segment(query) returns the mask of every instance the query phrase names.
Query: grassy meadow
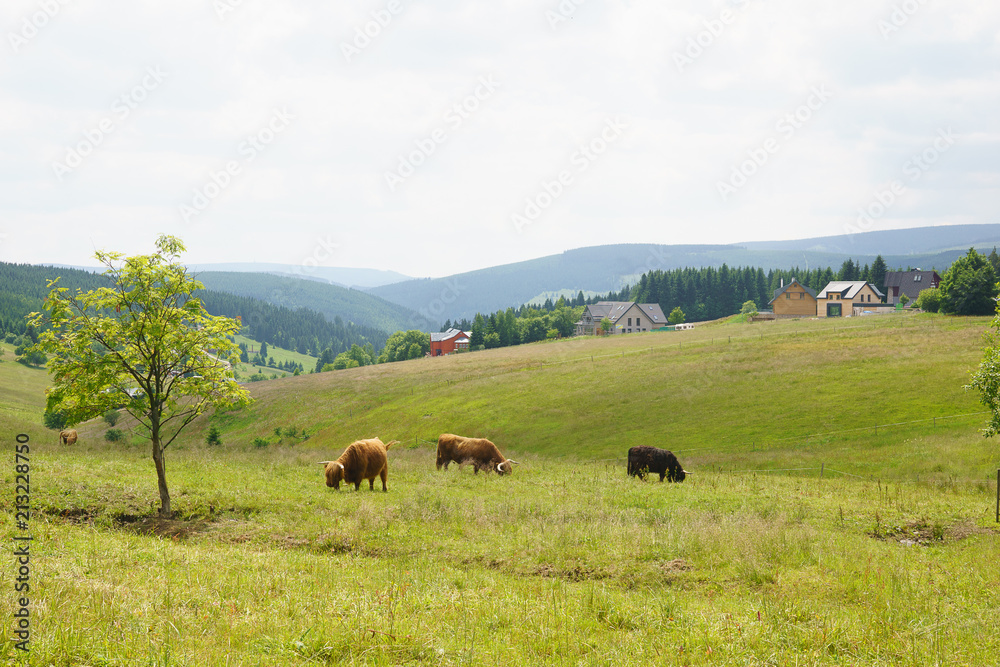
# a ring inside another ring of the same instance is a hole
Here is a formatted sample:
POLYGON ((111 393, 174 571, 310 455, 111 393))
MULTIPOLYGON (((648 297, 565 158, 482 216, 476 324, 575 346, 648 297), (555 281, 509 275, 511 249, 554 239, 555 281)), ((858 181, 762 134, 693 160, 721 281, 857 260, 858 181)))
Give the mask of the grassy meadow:
MULTIPOLYGON (((156 480, 147 446, 138 438, 112 445, 103 441, 104 422, 81 424, 79 445, 63 449, 40 424, 46 375, 0 358, 0 427, 11 446, 15 432, 29 433, 32 447, 32 664, 43 665, 861 665, 997 665, 1000 646, 998 534, 994 516, 997 446, 977 433, 985 420, 976 395, 962 388, 979 359, 986 319, 904 315, 846 320, 707 325, 691 331, 552 342, 250 384, 256 402, 244 412, 217 414, 196 423, 165 455, 176 520, 156 520, 156 480), (317 460, 335 458, 352 439, 375 436, 402 441, 390 450, 389 493, 327 490, 317 460), (489 437, 521 464, 510 477, 474 473, 467 467, 435 471, 433 439, 444 431, 489 437), (669 447, 693 474, 681 485, 629 479, 624 472, 624 452, 635 443, 669 447), (277 441, 272 431, 292 426, 312 437, 277 441), (206 447, 203 436, 213 423, 222 432, 223 446, 206 447), (257 437, 270 437, 270 447, 253 447, 257 437)), ((13 601, 12 566, 0 569, 0 591, 13 601)), ((4 638, 0 657, 15 665, 14 644, 4 638)), ((15 476, 9 464, 1 472, 12 497, 15 476)), ((5 521, 2 530, 8 545, 16 531, 5 521)))

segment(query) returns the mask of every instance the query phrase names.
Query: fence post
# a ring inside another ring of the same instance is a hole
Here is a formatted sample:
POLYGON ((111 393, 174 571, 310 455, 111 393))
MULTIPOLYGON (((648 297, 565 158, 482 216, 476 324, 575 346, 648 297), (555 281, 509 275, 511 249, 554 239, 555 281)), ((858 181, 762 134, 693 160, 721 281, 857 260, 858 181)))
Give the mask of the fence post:
POLYGON ((1000 523, 1000 469, 998 469, 997 474, 997 480, 998 484, 997 489, 997 498, 996 521, 1000 523))
POLYGON ((820 480, 822 480, 823 479, 825 463, 821 463, 821 467, 820 480))

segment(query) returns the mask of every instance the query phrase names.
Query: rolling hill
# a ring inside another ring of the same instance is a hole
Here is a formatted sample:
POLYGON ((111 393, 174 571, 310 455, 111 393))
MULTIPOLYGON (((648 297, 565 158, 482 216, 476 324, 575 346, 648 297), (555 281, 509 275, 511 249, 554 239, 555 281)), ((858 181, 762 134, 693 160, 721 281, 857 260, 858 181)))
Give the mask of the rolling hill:
POLYGON ((198 278, 208 289, 244 297, 258 299, 276 305, 293 309, 304 308, 320 313, 331 321, 352 322, 358 326, 378 329, 387 335, 395 331, 410 329, 437 330, 441 323, 435 318, 425 318, 412 310, 366 292, 305 279, 261 273, 211 272, 196 273, 198 278))
POLYGON ((792 241, 746 243, 735 245, 680 245, 628 244, 588 247, 527 261, 493 267, 436 279, 415 279, 369 289, 370 293, 412 309, 429 309, 440 313, 439 319, 459 319, 523 304, 544 293, 566 290, 575 295, 578 290, 606 293, 632 283, 648 270, 727 265, 776 269, 831 267, 835 270, 849 257, 862 265, 871 263, 880 253, 890 268, 908 267, 943 270, 971 246, 988 251, 995 245, 1000 246, 1000 225, 957 225, 951 226, 874 232, 792 241))

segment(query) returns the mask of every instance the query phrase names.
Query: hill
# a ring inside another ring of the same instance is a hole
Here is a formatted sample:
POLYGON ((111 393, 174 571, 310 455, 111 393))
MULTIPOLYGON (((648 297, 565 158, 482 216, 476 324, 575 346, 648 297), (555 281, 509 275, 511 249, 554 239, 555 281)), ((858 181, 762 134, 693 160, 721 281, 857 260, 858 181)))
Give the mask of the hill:
POLYGON ((201 272, 196 276, 208 289, 260 300, 276 305, 293 309, 304 308, 320 313, 332 322, 351 322, 360 327, 380 330, 387 337, 389 333, 399 330, 416 329, 435 332, 441 325, 436 318, 425 318, 413 310, 365 292, 310 280, 259 273, 213 272, 201 272))
POLYGON ((411 277, 394 271, 364 268, 309 266, 291 264, 263 263, 219 263, 190 265, 189 269, 197 273, 214 272, 266 273, 287 277, 318 281, 343 287, 358 288, 367 288, 380 286, 412 279, 411 277))
MULTIPOLYGON (((369 341, 377 348, 383 347, 389 334, 379 328, 353 324, 349 321, 330 321, 317 312, 303 308, 294 309, 260 300, 207 289, 197 293, 211 314, 242 319, 243 333, 252 338, 282 347, 315 354, 328 346, 336 354, 348 349, 355 343, 361 345, 369 341)), ((44 299, 47 295, 47 280, 59 277, 61 286, 73 290, 90 290, 108 285, 106 276, 82 269, 4 263, 0 261, 0 332, 24 333, 26 314, 42 310, 44 299)))
POLYGON ((880 253, 890 268, 918 267, 942 271, 972 246, 987 251, 1000 243, 1000 225, 958 225, 954 226, 872 232, 787 242, 746 243, 735 245, 679 245, 627 244, 589 247, 567 251, 561 254, 434 279, 416 279, 373 288, 368 291, 389 301, 414 309, 438 309, 441 319, 470 319, 478 312, 486 313, 526 303, 545 293, 567 291, 574 295, 580 290, 605 294, 636 282, 648 270, 730 266, 775 269, 830 267, 836 270, 849 258, 862 265, 871 263, 880 253))
MULTIPOLYGON (((150 517, 156 486, 142 437, 114 447, 102 441, 103 423, 84 424, 78 446, 63 449, 39 424, 44 373, 0 361, 0 410, 4 428, 30 434, 33 473, 32 561, 45 567, 32 596, 33 660, 47 664, 137 664, 165 654, 179 664, 311 664, 668 664, 991 664, 1000 646, 1000 613, 993 602, 998 536, 992 517, 998 456, 975 431, 984 419, 974 397, 960 388, 977 362, 984 320, 904 315, 852 320, 709 325, 686 332, 568 340, 251 384, 257 402, 246 411, 203 418, 168 452, 169 479, 179 517, 163 522, 150 517), (390 450, 389 493, 326 489, 316 461, 336 456, 348 442, 362 435, 402 440, 390 450), (434 468, 434 436, 443 431, 489 436, 522 464, 508 477, 434 468), (670 446, 692 474, 684 484, 641 483, 624 475, 624 451, 632 442, 670 446), (209 424, 221 428, 223 446, 202 445, 209 424), (280 436, 291 425, 311 438, 280 436), (115 627, 114 643, 94 627, 115 627)), ((11 541, 16 528, 6 521, 0 535, 11 541)), ((0 651, 15 650, 5 636, 0 651)))
POLYGON ((102 442, 99 421, 81 426, 81 443, 71 451, 51 444, 51 434, 39 426, 45 373, 0 361, 0 409, 5 427, 30 434, 35 471, 60 470, 34 489, 38 549, 47 574, 33 601, 59 633, 38 632, 35 656, 41 661, 134 663, 169 640, 171 653, 209 664, 254 662, 265 651, 270 665, 359 661, 387 664, 450 661, 474 665, 602 662, 612 655, 618 664, 702 664, 806 661, 812 664, 988 663, 998 648, 999 614, 986 592, 996 585, 991 481, 999 460, 975 431, 984 419, 974 397, 961 388, 976 363, 984 319, 902 315, 852 320, 709 325, 686 332, 570 340, 278 380, 250 386, 257 402, 246 411, 203 419, 168 454, 179 520, 160 523, 147 518, 155 487, 142 437, 114 450, 102 442), (360 434, 403 440, 390 451, 389 493, 332 493, 323 486, 315 460, 333 456, 360 434), (433 438, 443 431, 489 436, 522 464, 510 478, 433 469, 433 438), (628 480, 621 465, 624 451, 633 441, 671 446, 693 474, 682 486, 628 480), (122 626, 113 646, 83 629, 118 623, 122 626), (221 428, 223 447, 201 446, 209 423, 221 428), (313 435, 304 442, 273 435, 291 426, 313 435), (317 626, 317 615, 335 613, 336 622, 317 626), (948 633, 913 631, 936 622, 948 633), (95 598, 103 605, 54 604, 95 598))

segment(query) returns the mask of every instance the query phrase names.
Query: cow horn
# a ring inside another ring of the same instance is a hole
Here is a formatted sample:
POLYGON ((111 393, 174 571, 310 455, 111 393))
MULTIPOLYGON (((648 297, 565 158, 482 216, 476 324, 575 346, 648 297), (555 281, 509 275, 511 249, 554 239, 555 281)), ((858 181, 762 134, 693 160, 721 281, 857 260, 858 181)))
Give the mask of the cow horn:
POLYGON ((693 474, 690 472, 682 469, 685 474, 688 475, 693 474))
POLYGON ((326 465, 332 462, 333 461, 322 461, 318 463, 321 465, 326 465))
POLYGON ((338 461, 334 461, 333 463, 334 463, 338 466, 343 470, 345 469, 344 465, 338 461))
POLYGON ((509 462, 516 465, 519 465, 519 462, 516 461, 511 459, 508 459, 509 462))
POLYGON ((503 472, 501 468, 501 465, 502 467, 503 463, 498 463, 497 465, 497 469, 498 473, 502 473, 503 472))

